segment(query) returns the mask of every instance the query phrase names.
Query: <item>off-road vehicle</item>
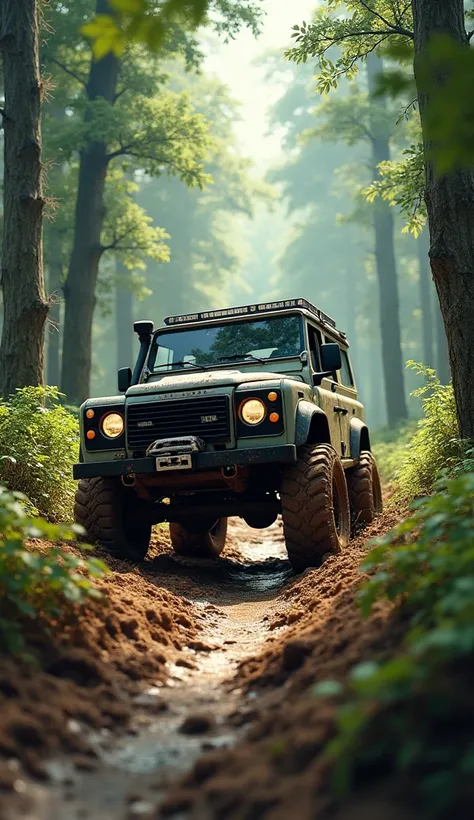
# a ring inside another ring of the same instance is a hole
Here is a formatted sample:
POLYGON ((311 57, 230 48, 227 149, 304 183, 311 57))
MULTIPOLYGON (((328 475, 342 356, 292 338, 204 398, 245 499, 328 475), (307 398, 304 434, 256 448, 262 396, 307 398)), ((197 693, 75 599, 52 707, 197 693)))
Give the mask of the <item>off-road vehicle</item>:
POLYGON ((172 547, 183 556, 217 557, 224 548, 228 517, 239 516, 255 529, 269 527, 281 513, 289 560, 296 571, 318 564, 323 554, 344 549, 355 529, 372 521, 382 508, 380 482, 349 358, 347 338, 331 318, 302 298, 168 317, 158 331, 149 320, 133 325, 141 344, 135 367, 118 370, 118 396, 89 399, 80 408, 81 442, 80 463, 74 466, 74 477, 79 480, 74 514, 92 542, 99 542, 115 556, 139 562, 146 556, 154 523, 169 522, 172 547))

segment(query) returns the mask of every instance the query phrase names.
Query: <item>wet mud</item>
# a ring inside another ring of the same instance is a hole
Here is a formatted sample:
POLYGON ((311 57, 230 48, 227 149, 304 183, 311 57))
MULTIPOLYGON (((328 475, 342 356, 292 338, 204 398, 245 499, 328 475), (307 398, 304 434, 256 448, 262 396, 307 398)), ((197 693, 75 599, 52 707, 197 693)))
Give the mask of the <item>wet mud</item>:
MULTIPOLYGON (((320 567, 295 578, 287 561, 280 521, 265 531, 252 530, 238 520, 231 522, 228 546, 219 561, 186 559, 172 554, 165 531, 157 530, 149 560, 136 567, 111 561, 112 574, 103 582, 112 603, 107 613, 90 612, 90 621, 66 632, 60 646, 40 652, 42 669, 30 672, 30 685, 19 684, 21 672, 11 663, 9 674, 0 673, 0 820, 70 820, 90 817, 99 820, 126 820, 133 817, 209 820, 220 818, 322 818, 332 805, 324 786, 326 769, 319 752, 333 730, 333 707, 315 701, 310 686, 322 678, 343 679, 354 662, 390 650, 398 642, 402 627, 392 622, 389 608, 379 608, 370 622, 362 624, 354 598, 361 580, 359 566, 368 536, 358 538, 342 556, 328 556, 320 567), (92 682, 74 675, 65 662, 76 653, 96 671, 92 682), (54 677, 43 659, 50 652, 64 672, 54 677), (21 714, 27 726, 36 726, 36 744, 17 725, 21 714)), ((369 536, 389 528, 402 514, 397 509, 373 526, 369 536)))

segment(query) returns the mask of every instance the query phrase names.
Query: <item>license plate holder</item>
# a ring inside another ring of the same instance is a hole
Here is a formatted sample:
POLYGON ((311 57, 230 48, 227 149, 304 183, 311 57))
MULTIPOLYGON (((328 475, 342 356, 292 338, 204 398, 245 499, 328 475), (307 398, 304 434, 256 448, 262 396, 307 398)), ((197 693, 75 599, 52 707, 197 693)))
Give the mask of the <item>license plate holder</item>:
POLYGON ((158 456, 155 460, 156 471, 158 472, 176 470, 185 470, 192 469, 192 458, 191 453, 187 454, 177 454, 158 456))

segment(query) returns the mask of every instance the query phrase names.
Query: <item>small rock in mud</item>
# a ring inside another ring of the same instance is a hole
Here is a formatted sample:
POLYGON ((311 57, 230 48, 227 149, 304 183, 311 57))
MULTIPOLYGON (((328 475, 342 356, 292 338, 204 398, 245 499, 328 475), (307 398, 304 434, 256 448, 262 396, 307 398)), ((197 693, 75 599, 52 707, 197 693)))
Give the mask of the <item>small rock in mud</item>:
POLYGON ((168 707, 166 701, 161 697, 155 695, 149 692, 143 692, 134 699, 134 705, 143 708, 149 709, 158 712, 166 711, 168 707))
POLYGON ((289 671, 295 670, 301 666, 306 658, 312 651, 313 647, 311 643, 304 639, 292 639, 284 646, 282 658, 283 667, 289 671))
POLYGON ((187 716, 181 726, 179 731, 184 734, 195 735, 203 734, 211 730, 214 725, 214 720, 211 715, 204 713, 195 713, 187 716))
POLYGON ((149 817, 154 808, 152 803, 144 800, 138 800, 133 802, 129 805, 128 812, 128 818, 133 818, 140 817, 142 818, 149 817))

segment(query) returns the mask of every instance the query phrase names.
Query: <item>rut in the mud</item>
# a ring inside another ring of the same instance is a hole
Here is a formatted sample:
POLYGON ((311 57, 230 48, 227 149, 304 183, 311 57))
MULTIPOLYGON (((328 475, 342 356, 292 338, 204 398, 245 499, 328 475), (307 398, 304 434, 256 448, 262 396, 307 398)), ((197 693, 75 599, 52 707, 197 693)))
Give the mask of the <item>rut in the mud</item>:
MULTIPOLYGON (((0 720, 0 751, 11 748, 10 756, 0 780, 0 820, 73 820, 80 817, 101 820, 128 820, 133 817, 159 818, 170 815, 195 820, 256 817, 271 820, 289 817, 297 804, 300 818, 324 817, 323 776, 318 754, 331 731, 332 713, 311 697, 311 684, 323 677, 343 679, 353 663, 397 642, 399 629, 386 631, 387 612, 378 612, 370 625, 360 623, 355 597, 360 581, 359 567, 367 536, 356 539, 342 555, 327 557, 322 566, 295 578, 289 566, 279 523, 264 531, 250 530, 240 522, 233 522, 227 551, 219 561, 195 561, 174 556, 165 537, 158 535, 151 558, 138 568, 112 561, 113 573, 107 582, 112 611, 107 614, 109 626, 97 624, 89 637, 96 660, 84 648, 83 663, 97 670, 97 680, 68 680, 70 651, 66 646, 59 681, 48 672, 36 694, 47 699, 49 685, 57 694, 59 711, 53 712, 55 723, 42 722, 45 705, 28 701, 28 688, 18 703, 28 719, 22 730, 60 735, 60 719, 64 721, 63 743, 25 750, 10 744, 19 724, 6 721, 3 732, 0 720), (42 776, 42 780, 30 778, 28 772, 42 776)), ((369 535, 394 523, 399 514, 394 511, 369 530, 369 535)), ((0 699, 11 683, 0 680, 0 699)))
MULTIPOLYGON (((287 581, 293 577, 286 555, 280 523, 265 531, 251 530, 240 522, 234 522, 230 529, 229 543, 224 557, 217 562, 183 559, 168 551, 161 551, 136 570, 157 594, 164 588, 188 605, 187 618, 198 618, 202 627, 195 638, 187 637, 186 644, 173 662, 167 661, 165 680, 149 681, 133 699, 133 716, 125 734, 117 734, 105 728, 92 731, 85 725, 75 721, 74 730, 85 735, 98 759, 80 772, 67 756, 59 755, 44 765, 51 782, 44 784, 28 782, 26 790, 11 804, 8 817, 17 817, 21 808, 34 807, 35 820, 66 820, 81 816, 106 820, 141 814, 156 807, 167 788, 178 775, 190 768, 205 750, 224 748, 237 742, 251 704, 231 682, 241 660, 258 654, 268 638, 276 601, 287 581)), ((130 595, 130 575, 125 571, 130 595)))

